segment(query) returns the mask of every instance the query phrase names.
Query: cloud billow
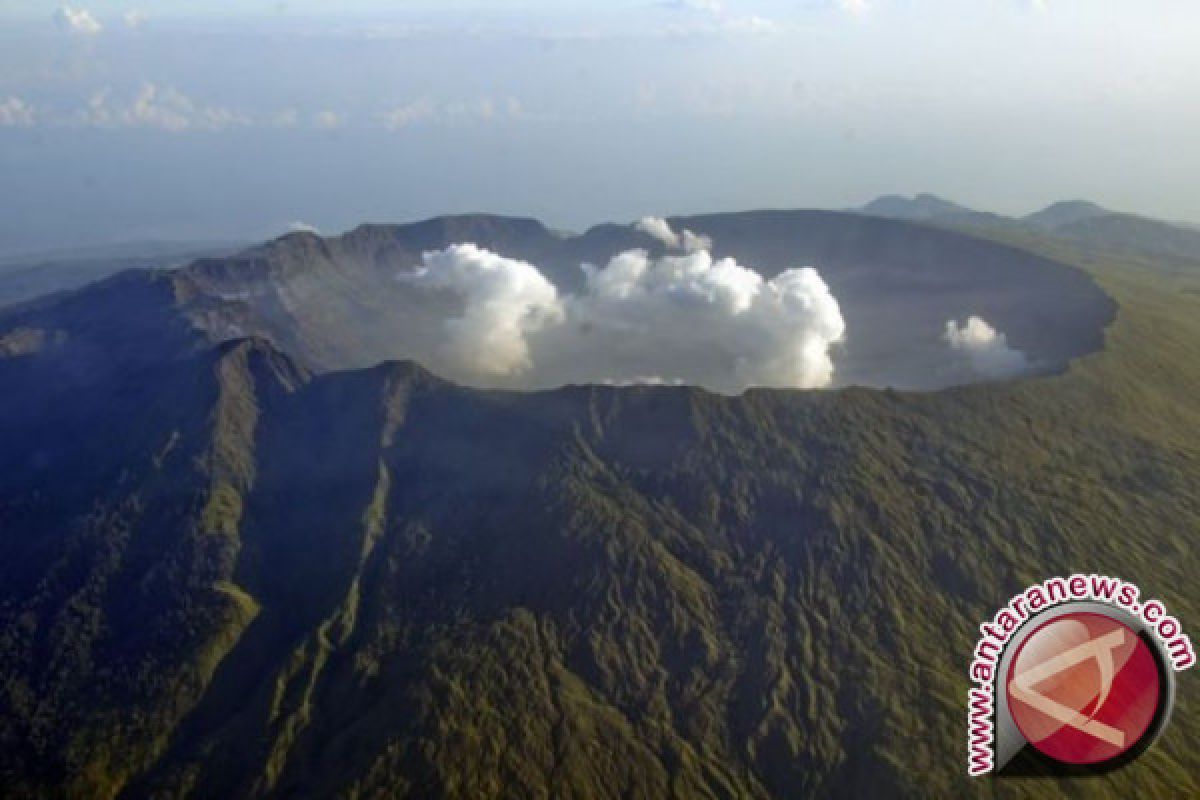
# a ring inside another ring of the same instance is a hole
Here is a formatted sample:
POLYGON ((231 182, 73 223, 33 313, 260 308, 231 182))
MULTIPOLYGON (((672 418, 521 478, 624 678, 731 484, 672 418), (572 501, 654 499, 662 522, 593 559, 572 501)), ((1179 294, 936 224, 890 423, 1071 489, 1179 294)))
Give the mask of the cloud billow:
POLYGON ((1011 377, 1027 372, 1030 366, 1025 354, 1009 346, 1005 334, 997 330, 980 316, 970 316, 961 326, 954 320, 947 320, 942 338, 951 349, 965 357, 974 373, 987 378, 1002 378, 1011 377))
POLYGON ((845 326, 838 303, 816 270, 810 267, 788 269, 769 280, 730 258, 715 260, 707 250, 653 258, 644 250, 622 251, 603 266, 585 265, 586 287, 577 294, 561 295, 534 264, 501 256, 471 244, 460 244, 424 254, 421 266, 398 277, 403 285, 428 297, 404 323, 410 328, 403 337, 408 356, 453 379, 472 385, 538 389, 572 383, 686 383, 733 395, 751 386, 817 388, 829 385, 835 373, 830 348, 844 336, 845 326))
POLYGON ((93 94, 86 108, 75 115, 76 122, 89 127, 104 128, 136 128, 153 129, 176 133, 192 130, 216 131, 249 124, 249 120, 242 115, 221 107, 202 105, 172 87, 163 87, 148 82, 143 84, 131 101, 127 103, 113 102, 111 91, 107 88, 93 94))
POLYGON ((673 230, 667 220, 659 217, 648 216, 642 218, 633 225, 635 229, 658 240, 669 249, 680 250, 687 252, 694 252, 711 249, 712 243, 710 238, 686 229, 678 233, 673 230))
POLYGON ((36 118, 36 113, 32 107, 21 98, 10 96, 0 100, 0 127, 28 127, 34 125, 36 118))
POLYGON ((400 275, 402 282, 418 290, 442 292, 461 302, 461 312, 432 320, 425 316, 413 321, 427 325, 431 321, 442 326, 444 337, 414 336, 413 341, 437 340, 436 349, 425 353, 412 353, 413 357, 454 378, 473 384, 487 383, 528 374, 535 366, 530 350, 530 336, 561 322, 563 312, 557 291, 538 269, 527 262, 506 258, 471 244, 457 244, 443 250, 424 253, 422 266, 410 274, 400 275))
POLYGON ((98 34, 103 30, 102 26, 89 10, 67 6, 61 6, 54 13, 54 20, 61 30, 69 33, 90 36, 98 34))

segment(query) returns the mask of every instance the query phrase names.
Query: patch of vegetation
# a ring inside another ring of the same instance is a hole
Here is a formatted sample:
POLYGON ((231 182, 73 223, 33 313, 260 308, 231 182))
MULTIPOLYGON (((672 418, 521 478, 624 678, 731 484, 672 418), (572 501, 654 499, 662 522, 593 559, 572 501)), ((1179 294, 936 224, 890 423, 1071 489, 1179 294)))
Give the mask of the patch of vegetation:
POLYGON ((15 797, 715 797, 887 796, 1115 797, 1200 794, 1193 674, 1181 675, 1178 709, 1163 740, 1131 767, 1095 779, 970 781, 965 774, 966 671, 979 624, 1014 592, 1049 575, 1077 570, 1119 575, 1160 596, 1186 625, 1200 625, 1197 540, 1200 526, 1200 298, 1180 290, 1189 278, 1067 245, 994 234, 1089 269, 1120 304, 1104 348, 1058 376, 926 393, 752 391, 733 399, 682 387, 577 387, 527 394, 462 390, 403 363, 309 379, 263 342, 226 347, 95 386, 88 399, 60 392, 38 407, 8 406, 0 490, 0 794, 15 797))

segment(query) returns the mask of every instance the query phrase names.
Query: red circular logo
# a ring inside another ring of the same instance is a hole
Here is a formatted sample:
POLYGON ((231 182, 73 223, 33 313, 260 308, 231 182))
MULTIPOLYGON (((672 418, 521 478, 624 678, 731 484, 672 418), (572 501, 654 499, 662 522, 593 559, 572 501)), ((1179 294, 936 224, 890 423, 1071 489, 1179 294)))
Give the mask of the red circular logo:
POLYGON ((1010 713, 1021 734, 1042 753, 1063 763, 1094 764, 1116 758, 1137 745, 1154 719, 1160 700, 1159 666, 1148 645, 1131 628, 1103 614, 1080 612, 1062 615, 1044 623, 1022 642, 1009 669, 1006 686, 1010 713))

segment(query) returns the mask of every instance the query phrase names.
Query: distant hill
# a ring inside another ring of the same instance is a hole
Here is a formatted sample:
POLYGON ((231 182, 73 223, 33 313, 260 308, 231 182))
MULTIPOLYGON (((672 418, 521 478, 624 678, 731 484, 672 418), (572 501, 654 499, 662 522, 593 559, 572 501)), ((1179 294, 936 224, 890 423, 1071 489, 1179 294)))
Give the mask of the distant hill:
POLYGON ((1018 227, 1018 223, 1013 219, 989 212, 977 211, 929 193, 921 193, 910 198, 900 195, 885 195, 859 208, 860 213, 888 218, 990 229, 1004 229, 1018 227))
POLYGON ((862 213, 900 219, 920 220, 959 228, 988 230, 1033 231, 1108 250, 1118 250, 1143 255, 1200 262, 1200 229, 1191 225, 1158 220, 1136 215, 1110 211, 1096 204, 1081 200, 1059 202, 1020 218, 975 211, 929 194, 921 194, 911 199, 896 195, 883 196, 862 207, 862 213))
POLYGON ((973 210, 929 193, 923 193, 910 197, 899 195, 889 195, 881 196, 861 208, 863 213, 879 216, 920 221, 975 213, 973 210))
POLYGON ((1060 237, 1106 250, 1116 250, 1155 257, 1200 261, 1200 231, 1193 227, 1132 214, 1113 212, 1087 201, 1071 201, 1054 204, 1040 211, 1022 218, 1023 223, 1060 237))
POLYGON ((1057 235, 1103 247, 1153 255, 1200 261, 1200 230, 1152 219, 1126 214, 1108 214, 1103 216, 1091 217, 1062 225, 1054 230, 1057 235))
POLYGON ((54 292, 76 288, 124 270, 177 266, 201 257, 225 255, 239 249, 241 245, 214 243, 182 243, 148 242, 90 248, 84 248, 8 257, 0 260, 0 308, 54 292))
POLYGON ((1077 200, 1059 202, 1021 218, 1024 223, 1035 227, 1051 230, 1090 219, 1110 215, 1111 212, 1091 202, 1077 200))

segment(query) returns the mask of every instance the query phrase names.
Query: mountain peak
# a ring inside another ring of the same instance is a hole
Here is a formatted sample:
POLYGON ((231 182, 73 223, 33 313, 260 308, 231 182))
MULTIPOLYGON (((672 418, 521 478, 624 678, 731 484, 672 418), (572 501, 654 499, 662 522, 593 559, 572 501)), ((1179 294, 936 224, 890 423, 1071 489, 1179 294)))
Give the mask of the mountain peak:
POLYGON ((214 349, 217 365, 225 365, 244 372, 257 380, 265 380, 278 385, 285 391, 293 391, 310 379, 309 373, 278 347, 269 338, 262 336, 248 336, 219 342, 214 349))
POLYGON ((973 213, 971 209, 930 193, 919 193, 912 197, 894 194, 881 196, 863 206, 860 210, 870 215, 913 220, 926 220, 973 213))
POLYGON ((1045 229, 1052 229, 1089 219, 1108 215, 1112 212, 1092 202, 1078 199, 1057 202, 1022 218, 1023 222, 1045 229))

